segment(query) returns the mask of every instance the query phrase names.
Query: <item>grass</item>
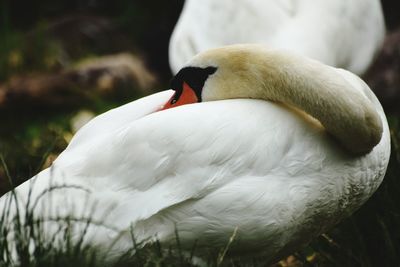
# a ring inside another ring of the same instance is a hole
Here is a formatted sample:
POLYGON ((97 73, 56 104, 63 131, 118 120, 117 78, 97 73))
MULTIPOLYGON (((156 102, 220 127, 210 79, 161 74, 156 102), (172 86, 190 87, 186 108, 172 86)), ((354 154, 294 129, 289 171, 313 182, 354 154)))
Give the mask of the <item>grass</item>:
MULTIPOLYGON (((12 205, 19 202, 14 189, 7 196, 7 204, 0 217, 0 267, 54 267, 58 266, 69 267, 101 267, 109 266, 114 267, 137 266, 195 266, 194 258, 195 246, 190 253, 181 251, 178 231, 176 231, 176 240, 177 246, 173 249, 164 247, 158 242, 148 245, 138 244, 131 234, 132 247, 123 254, 116 256, 112 253, 113 242, 106 248, 99 248, 84 244, 88 227, 92 224, 98 224, 88 219, 67 217, 54 219, 58 225, 58 231, 50 236, 46 235, 46 229, 41 219, 34 215, 34 211, 38 199, 31 199, 31 190, 24 211, 17 208, 15 214, 10 212, 12 205), (86 224, 78 239, 73 238, 75 222, 86 224)), ((226 255, 235 237, 235 232, 226 246, 215 256, 207 259, 206 266, 238 266, 237 262, 226 261, 226 255)), ((39 198, 57 188, 52 188, 39 195, 39 198)))
MULTIPOLYGON (((57 223, 58 231, 51 236, 47 234, 46 227, 41 218, 36 216, 34 211, 39 199, 54 190, 61 188, 69 188, 68 184, 61 187, 50 187, 38 195, 36 199, 31 198, 31 194, 34 184, 32 184, 28 196, 28 200, 26 204, 21 204, 13 188, 6 197, 5 209, 0 214, 0 267, 54 267, 58 266, 69 267, 107 267, 149 266, 161 266, 165 267, 180 266, 188 267, 197 265, 193 263, 195 247, 188 253, 181 250, 178 232, 176 230, 176 239, 177 247, 164 247, 158 242, 146 245, 137 243, 131 230, 132 247, 121 255, 115 256, 112 250, 114 242, 105 247, 100 248, 84 244, 88 227, 93 224, 108 227, 99 222, 95 222, 88 218, 81 218, 67 217, 50 219, 57 223), (83 223, 85 226, 78 239, 72 237, 75 232, 75 223, 83 223)), ((231 262, 226 263, 226 255, 235 237, 236 230, 228 243, 217 255, 207 259, 206 266, 239 266, 235 263, 231 262)), ((0 155, 0 162, 10 183, 14 183, 3 157, 0 155)), ((117 234, 115 242, 119 239, 117 234)))

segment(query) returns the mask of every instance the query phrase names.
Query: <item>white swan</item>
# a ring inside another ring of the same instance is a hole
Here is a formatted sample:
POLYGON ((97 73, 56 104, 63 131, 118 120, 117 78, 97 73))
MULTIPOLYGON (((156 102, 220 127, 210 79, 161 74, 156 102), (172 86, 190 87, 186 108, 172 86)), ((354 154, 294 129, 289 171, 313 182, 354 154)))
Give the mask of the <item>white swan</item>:
POLYGON ((189 60, 198 53, 209 49, 231 44, 246 43, 262 43, 276 48, 288 50, 320 61, 331 66, 345 68, 359 75, 365 72, 383 41, 385 30, 384 22, 380 0, 325 0, 321 1, 307 0, 207 0, 186 0, 182 13, 171 37, 169 51, 169 57, 171 69, 175 73, 189 60))
MULTIPOLYGON (((389 160, 390 148, 389 130, 384 113, 377 99, 363 81, 349 72, 324 65, 316 61, 255 45, 235 45, 208 51, 195 57, 173 79, 171 90, 148 96, 98 116, 81 129, 53 165, 16 189, 20 211, 24 211, 28 195, 33 199, 40 198, 35 208, 36 215, 47 219, 61 216, 90 217, 95 221, 112 227, 115 231, 102 226, 90 225, 85 241, 102 245, 111 243, 117 232, 122 231, 122 237, 113 249, 124 250, 131 246, 130 226, 138 241, 159 239, 163 244, 172 245, 175 241, 175 229, 177 229, 182 247, 190 250, 196 241, 199 256, 205 250, 225 247, 236 228, 235 240, 229 250, 238 254, 254 253, 272 261, 308 242, 351 213, 366 201, 381 183, 389 160)), ((58 232, 58 225, 50 220, 46 225, 46 234, 58 232)), ((10 195, 0 198, 0 206, 2 211, 10 195)), ((15 212, 15 204, 10 208, 15 212)))

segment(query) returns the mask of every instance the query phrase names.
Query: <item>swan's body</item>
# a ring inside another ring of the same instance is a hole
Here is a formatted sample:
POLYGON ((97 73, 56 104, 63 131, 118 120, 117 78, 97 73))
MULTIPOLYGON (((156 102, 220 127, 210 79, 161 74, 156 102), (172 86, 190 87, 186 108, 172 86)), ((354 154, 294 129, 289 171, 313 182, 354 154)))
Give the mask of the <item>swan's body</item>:
POLYGON ((231 44, 246 43, 262 43, 274 48, 285 49, 320 61, 328 65, 347 69, 357 74, 362 74, 370 64, 375 53, 382 43, 384 36, 384 22, 380 0, 325 0, 321 1, 305 0, 240 0, 236 1, 226 0, 217 1, 213 0, 186 0, 183 10, 171 38, 169 52, 171 69, 175 73, 189 60, 198 53, 209 49, 231 44))
MULTIPOLYGON (((35 199, 51 185, 72 185, 76 188, 58 188, 44 195, 35 208, 36 214, 45 218, 72 215, 76 217, 89 217, 113 229, 93 225, 88 230, 87 241, 96 244, 109 244, 120 230, 124 233, 114 249, 123 250, 132 246, 130 228, 138 241, 159 239, 164 245, 176 242, 175 233, 177 229, 182 247, 190 250, 196 241, 199 255, 205 250, 225 247, 236 228, 235 242, 231 244, 230 251, 244 254, 253 253, 264 255, 266 260, 271 260, 291 251, 320 234, 362 205, 377 188, 382 180, 388 163, 390 148, 389 130, 384 113, 379 103, 368 87, 357 77, 343 70, 335 69, 307 59, 273 51, 265 51, 256 46, 235 46, 209 52, 195 58, 188 64, 198 69, 213 66, 214 70, 208 70, 201 96, 203 101, 235 97, 251 97, 254 92, 262 92, 261 88, 244 87, 247 83, 256 86, 256 81, 266 84, 269 98, 274 97, 316 114, 316 107, 324 109, 314 116, 343 144, 336 142, 317 121, 301 111, 283 104, 253 99, 231 99, 187 105, 157 112, 174 95, 172 90, 155 94, 100 115, 79 131, 70 144, 53 165, 16 189, 23 211, 30 187, 34 184, 31 198, 35 199), (345 124, 347 119, 354 119, 353 125, 360 125, 358 140, 352 135, 356 132, 347 124, 348 133, 341 133, 340 126, 329 126, 329 123, 338 124, 338 118, 345 124), (314 82, 306 81, 311 77, 318 79, 313 70, 332 79, 318 89, 313 88, 314 82), (349 102, 333 95, 330 100, 323 99, 336 86, 340 93, 353 95, 349 102), (285 81, 297 77, 305 83, 292 84, 293 88, 284 93, 285 81), (253 56, 259 57, 264 66, 254 65, 253 56), (257 75, 274 75, 282 75, 269 80, 257 75), (357 112, 347 112, 352 105, 357 112), (305 73, 290 73, 297 69, 305 73), (321 107, 317 101, 326 101, 321 107), (348 142, 342 137, 348 134, 348 142)), ((58 230, 56 222, 48 222, 48 234, 58 230)), ((0 206, 5 205, 7 196, 0 199, 0 206)))

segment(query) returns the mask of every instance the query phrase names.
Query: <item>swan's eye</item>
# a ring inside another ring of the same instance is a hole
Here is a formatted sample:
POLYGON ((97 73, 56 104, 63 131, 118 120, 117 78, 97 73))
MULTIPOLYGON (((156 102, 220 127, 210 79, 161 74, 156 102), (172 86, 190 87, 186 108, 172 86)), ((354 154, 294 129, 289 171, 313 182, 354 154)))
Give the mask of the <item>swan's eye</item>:
POLYGON ((175 104, 177 101, 177 99, 172 99, 171 102, 171 104, 175 104))

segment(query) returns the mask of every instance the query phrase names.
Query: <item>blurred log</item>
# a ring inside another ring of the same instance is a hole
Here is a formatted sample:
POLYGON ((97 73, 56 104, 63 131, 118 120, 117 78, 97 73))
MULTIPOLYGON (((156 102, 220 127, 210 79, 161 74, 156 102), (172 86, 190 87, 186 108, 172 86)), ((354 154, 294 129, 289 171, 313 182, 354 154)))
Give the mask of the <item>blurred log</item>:
POLYGON ((367 83, 375 93, 381 102, 386 112, 391 113, 400 114, 400 37, 400 27, 397 30, 392 32, 387 35, 381 51, 372 65, 366 74, 364 78, 367 83))
POLYGON ((111 91, 120 84, 134 85, 136 87, 143 93, 148 93, 155 84, 156 80, 155 76, 146 68, 143 61, 129 53, 123 53, 115 55, 99 57, 88 60, 76 66, 74 70, 68 72, 69 77, 75 77, 79 83, 86 84, 89 86, 96 84, 97 88, 103 91, 111 91))
POLYGON ((82 102, 85 98, 95 95, 105 96, 123 94, 132 94, 136 89, 138 94, 148 94, 154 86, 157 80, 155 76, 146 68, 142 60, 129 53, 121 53, 123 54, 112 55, 91 59, 81 63, 70 69, 54 73, 39 73, 12 77, 7 84, 0 84, 0 107, 11 107, 22 104, 27 105, 45 105, 49 106, 66 105, 75 105, 82 102))

